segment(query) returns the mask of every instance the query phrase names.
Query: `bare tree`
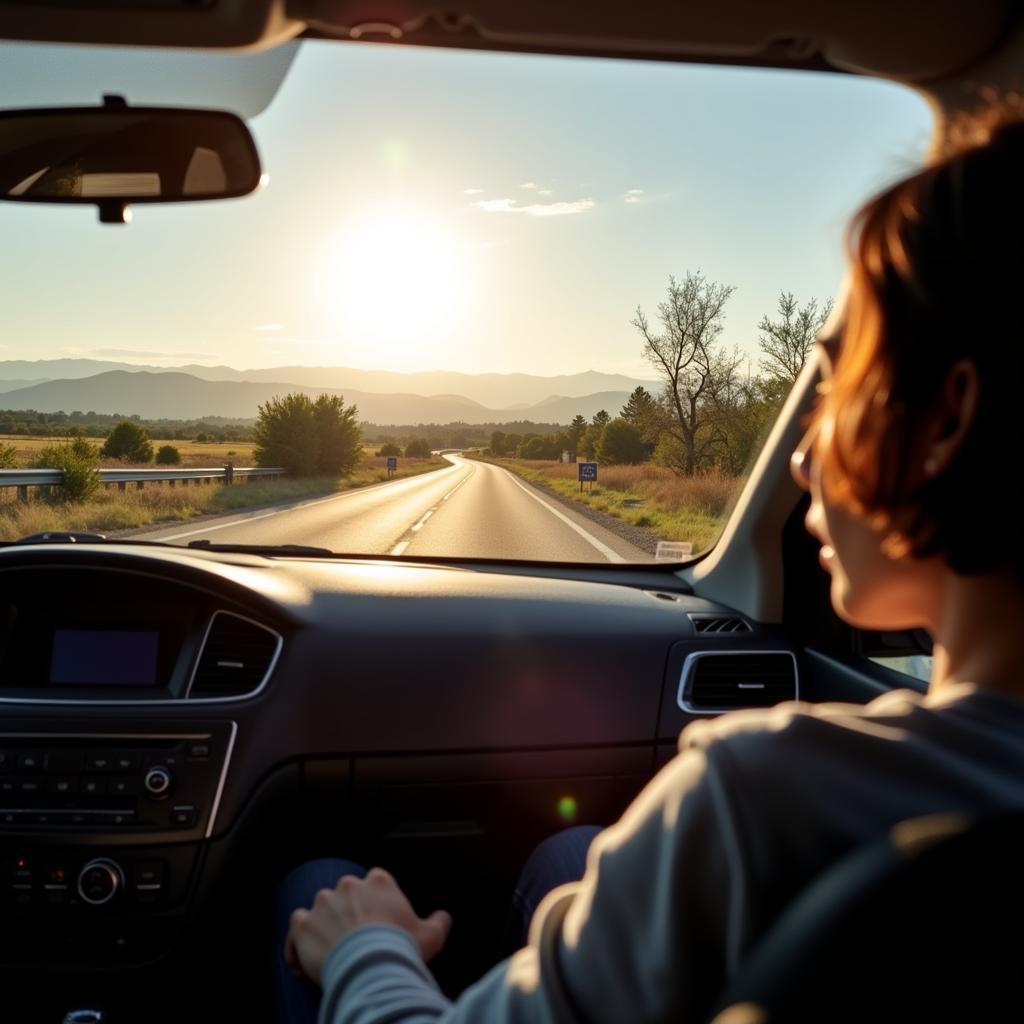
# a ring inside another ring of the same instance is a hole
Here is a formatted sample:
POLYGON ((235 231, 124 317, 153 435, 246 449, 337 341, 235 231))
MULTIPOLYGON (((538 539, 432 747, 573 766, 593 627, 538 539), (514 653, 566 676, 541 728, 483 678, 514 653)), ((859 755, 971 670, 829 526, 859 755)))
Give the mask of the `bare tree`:
POLYGON ((724 307, 735 288, 708 281, 701 272, 688 272, 681 282, 670 276, 666 300, 657 305, 662 332, 654 334, 642 309, 638 307, 632 323, 643 337, 643 354, 657 370, 665 386, 663 400, 667 413, 664 430, 678 443, 680 456, 674 468, 689 475, 707 461, 710 451, 728 441, 717 420, 717 404, 733 383, 740 359, 714 350, 723 327, 724 307))
POLYGON ((816 337, 832 311, 833 303, 829 298, 820 309, 814 297, 801 308, 792 293, 780 292, 778 307, 779 319, 773 322, 765 314, 758 325, 760 333, 759 344, 764 357, 760 360, 761 369, 766 375, 770 384, 784 387, 787 392, 799 375, 811 350, 816 337))

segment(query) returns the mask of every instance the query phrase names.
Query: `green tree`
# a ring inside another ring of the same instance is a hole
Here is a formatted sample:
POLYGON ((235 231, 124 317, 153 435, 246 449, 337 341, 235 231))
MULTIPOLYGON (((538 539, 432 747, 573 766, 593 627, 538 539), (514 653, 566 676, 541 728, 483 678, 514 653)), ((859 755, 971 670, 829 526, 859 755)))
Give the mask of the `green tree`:
POLYGON ((503 431, 495 430, 490 437, 489 448, 493 456, 500 456, 505 454, 509 447, 507 435, 503 431))
POLYGON ((645 461, 648 453, 641 430, 623 418, 617 418, 608 423, 602 433, 596 449, 596 454, 599 461, 608 465, 623 464, 637 464, 645 461))
POLYGON ((320 446, 317 417, 312 400, 303 393, 292 393, 282 396, 276 396, 259 406, 255 436, 256 440, 255 457, 259 466, 280 466, 295 476, 313 476, 319 466, 320 446))
POLYGON ((119 459, 125 462, 138 463, 147 463, 153 460, 153 447, 148 438, 146 430, 137 423, 130 420, 123 420, 112 429, 101 451, 102 457, 119 459))
POLYGON ((573 419, 569 425, 568 432, 570 439, 570 448, 575 451, 578 447, 581 438, 587 429, 588 425, 585 417, 578 413, 573 419))
POLYGON ((720 352, 717 345, 723 326, 725 305, 734 291, 733 287, 708 281, 701 272, 688 272, 682 282, 670 276, 666 300, 658 305, 658 317, 663 331, 655 334, 640 306, 631 322, 643 338, 643 353, 660 374, 664 388, 663 402, 667 413, 661 430, 676 440, 676 445, 659 444, 659 449, 672 452, 671 468, 684 475, 692 475, 699 467, 712 464, 716 456, 726 445, 727 437, 720 424, 719 397, 735 383, 739 357, 720 352))
POLYGON ((318 439, 317 470, 324 475, 350 474, 362 458, 362 435, 357 417, 358 411, 355 405, 345 406, 341 396, 321 394, 312 404, 318 439))
POLYGON ((99 488, 98 472, 100 453, 98 448, 83 438, 76 438, 68 443, 46 446, 40 451, 34 464, 36 468, 58 469, 63 471, 63 482, 53 493, 55 498, 74 503, 85 501, 99 488))
POLYGON ((829 298, 820 309, 814 297, 801 308, 792 293, 780 292, 778 303, 778 319, 772 322, 766 314, 758 324, 760 349, 763 355, 760 364, 768 383, 784 397, 799 376, 818 334, 831 314, 833 303, 829 298))
POLYGON ((535 435, 521 442, 517 450, 517 456, 522 459, 531 460, 548 460, 558 458, 561 452, 556 452, 556 439, 552 436, 535 435))
POLYGON ((600 445, 601 439, 605 428, 603 426, 591 425, 584 433, 580 439, 577 450, 579 454, 583 455, 587 459, 593 459, 600 445))
POLYGON ((181 463, 181 455, 178 448, 172 445, 164 445, 157 450, 155 462, 159 465, 177 465, 181 463))
POLYGON ((611 418, 610 414, 605 410, 601 409, 593 416, 593 425, 602 428, 610 422, 611 418))
POLYGON ((405 449, 405 456, 411 458, 429 458, 431 450, 427 440, 421 438, 417 438, 409 441, 405 449))
POLYGON ((379 457, 398 457, 401 453, 401 449, 397 444, 390 442, 383 444, 378 450, 376 455, 379 457))
POLYGON ((0 445, 0 468, 4 469, 17 468, 16 453, 16 447, 13 445, 0 445))

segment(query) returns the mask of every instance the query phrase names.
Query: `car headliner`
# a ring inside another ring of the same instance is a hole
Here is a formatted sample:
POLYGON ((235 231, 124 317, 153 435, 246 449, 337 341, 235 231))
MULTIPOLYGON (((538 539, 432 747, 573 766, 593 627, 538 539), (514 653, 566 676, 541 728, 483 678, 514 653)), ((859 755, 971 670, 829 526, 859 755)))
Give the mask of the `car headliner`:
POLYGON ((46 1, 30 4, 0 0, 0 39, 133 45, 265 49, 302 35, 346 40, 546 53, 569 53, 853 71, 920 83, 950 77, 986 58, 1019 22, 1019 4, 1013 0, 863 0, 859 3, 782 0, 769 4, 752 0, 720 0, 713 4, 688 4, 658 0, 574 0, 555 4, 545 0, 459 0, 457 5, 416 0, 170 0, 164 5, 46 1))

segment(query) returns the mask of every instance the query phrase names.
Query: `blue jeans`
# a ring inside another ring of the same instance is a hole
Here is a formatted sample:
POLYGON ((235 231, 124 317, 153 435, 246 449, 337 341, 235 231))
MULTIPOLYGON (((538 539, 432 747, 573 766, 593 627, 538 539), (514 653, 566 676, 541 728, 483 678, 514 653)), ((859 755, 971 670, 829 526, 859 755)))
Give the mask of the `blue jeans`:
MULTIPOLYGON (((277 1005, 277 1020, 282 1024, 316 1024, 321 991, 318 986, 293 974, 283 959, 283 951, 292 912, 299 907, 311 907, 317 891, 323 888, 334 888, 341 877, 348 874, 364 877, 365 868, 344 859, 325 858, 302 864, 289 873, 278 888, 274 905, 274 942, 272 975, 277 1005)), ((595 826, 577 826, 555 834, 541 842, 526 861, 513 894, 508 927, 518 945, 524 945, 532 916, 543 897, 557 886, 581 879, 584 872, 587 850, 600 829, 595 826)))

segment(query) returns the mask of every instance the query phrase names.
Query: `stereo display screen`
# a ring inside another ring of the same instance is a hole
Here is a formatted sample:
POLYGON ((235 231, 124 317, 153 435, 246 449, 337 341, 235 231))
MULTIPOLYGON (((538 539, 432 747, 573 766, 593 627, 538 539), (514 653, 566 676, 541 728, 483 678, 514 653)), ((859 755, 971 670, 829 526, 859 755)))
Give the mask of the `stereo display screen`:
POLYGON ((51 685, 113 686, 155 686, 157 682, 159 632, 155 630, 59 629, 54 631, 49 681, 51 685))

